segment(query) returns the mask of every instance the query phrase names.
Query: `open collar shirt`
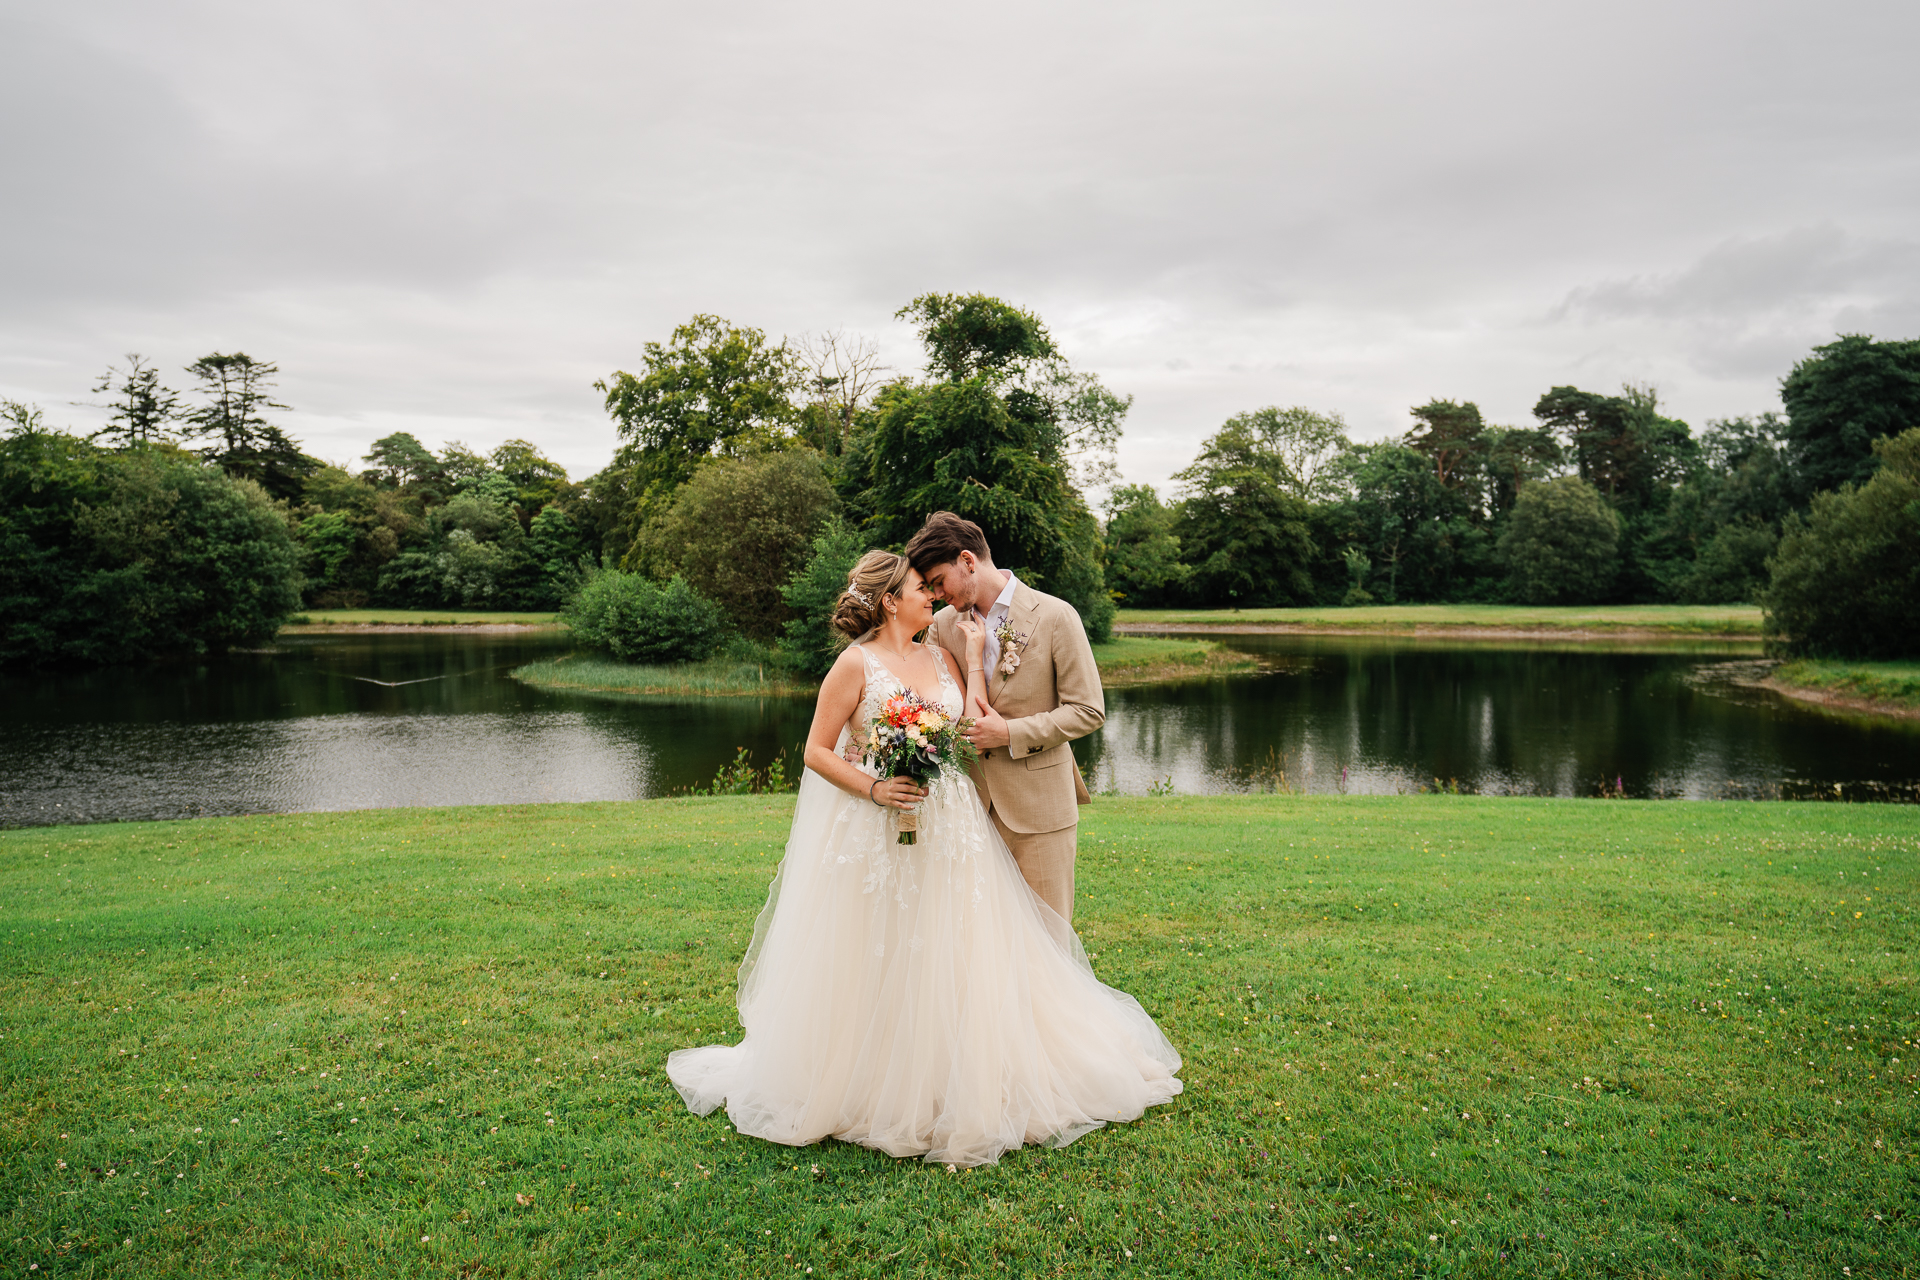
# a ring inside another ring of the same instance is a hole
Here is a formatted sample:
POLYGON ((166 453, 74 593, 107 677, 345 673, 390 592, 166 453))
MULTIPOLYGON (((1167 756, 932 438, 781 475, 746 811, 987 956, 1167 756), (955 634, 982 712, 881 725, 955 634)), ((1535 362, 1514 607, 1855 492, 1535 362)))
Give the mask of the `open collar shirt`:
POLYGON ((1011 571, 1005 571, 1007 575, 1006 583, 985 617, 986 632, 984 658, 986 680, 989 688, 998 680, 997 670, 1001 646, 997 634, 998 629, 1008 619, 1012 602, 1019 580, 1011 571))

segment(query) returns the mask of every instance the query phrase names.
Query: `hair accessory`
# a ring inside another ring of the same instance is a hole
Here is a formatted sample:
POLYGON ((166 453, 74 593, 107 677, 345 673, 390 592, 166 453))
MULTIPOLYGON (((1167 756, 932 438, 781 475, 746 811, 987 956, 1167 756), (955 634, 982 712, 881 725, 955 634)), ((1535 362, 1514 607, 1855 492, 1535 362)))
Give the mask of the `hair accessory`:
POLYGON ((871 607, 871 601, 868 596, 856 589, 848 587, 845 594, 855 600, 864 607, 871 607))

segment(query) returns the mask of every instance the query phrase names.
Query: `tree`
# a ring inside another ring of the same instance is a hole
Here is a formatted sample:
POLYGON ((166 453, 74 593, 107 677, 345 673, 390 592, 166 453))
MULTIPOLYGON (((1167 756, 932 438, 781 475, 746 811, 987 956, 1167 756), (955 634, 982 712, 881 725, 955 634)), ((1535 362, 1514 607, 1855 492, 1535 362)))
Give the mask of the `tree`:
POLYGON ((831 618, 854 565, 868 548, 863 539, 836 516, 812 542, 805 566, 782 587, 782 598, 789 615, 776 649, 782 661, 800 675, 821 680, 831 668, 847 641, 831 627, 831 618))
MULTIPOLYGON (((1349 446, 1334 463, 1341 489, 1348 495, 1335 511, 1333 544, 1357 548, 1369 559, 1376 589, 1385 570, 1385 601, 1454 599, 1462 594, 1461 582, 1481 570, 1489 552, 1487 531, 1473 521, 1470 491, 1442 485, 1430 460, 1415 449, 1390 441, 1349 446)), ((1344 590, 1351 593, 1350 578, 1344 590)))
POLYGON ((1616 508, 1626 511, 1659 504, 1662 490, 1681 480, 1698 452, 1685 423, 1659 415, 1657 395, 1651 388, 1628 385, 1620 396, 1604 396, 1567 386, 1555 387, 1538 400, 1533 413, 1544 425, 1564 436, 1579 477, 1600 490, 1616 508))
POLYGON ((664 663, 699 661, 710 658, 726 636, 726 617, 720 608, 694 591, 684 580, 677 577, 663 584, 615 569, 597 569, 589 575, 560 615, 581 642, 605 650, 621 662, 664 663))
POLYGON ((1184 585, 1192 573, 1181 557, 1181 541, 1172 531, 1178 516, 1177 509, 1162 502, 1153 486, 1137 485, 1120 487, 1111 492, 1106 505, 1107 519, 1104 535, 1106 583, 1130 608, 1153 607, 1164 603, 1184 585))
POLYGON ((1843 335, 1798 362, 1783 381, 1781 392, 1789 419, 1788 436, 1790 463, 1799 500, 1805 503, 1814 492, 1867 481, 1878 464, 1872 442, 1920 424, 1920 340, 1877 342, 1867 335, 1843 335))
POLYGON ((376 440, 363 459, 371 468, 362 476, 370 483, 396 489, 437 489, 446 480, 439 460, 409 432, 396 432, 376 440))
POLYGON ((233 478, 189 455, 163 446, 113 454, 63 432, 16 433, 0 444, 0 666, 131 662, 174 654, 202 654, 267 641, 299 604, 298 550, 267 494, 251 481, 233 478))
POLYGON ((1790 513, 1771 565, 1771 579, 1763 595, 1767 631, 1775 646, 1791 654, 1868 659, 1920 657, 1920 427, 1873 442, 1881 467, 1865 484, 1816 493, 1806 514, 1790 513))
POLYGON ((773 640, 788 616, 781 589, 805 564, 814 539, 834 512, 838 502, 817 453, 804 448, 708 461, 643 530, 635 548, 652 577, 683 576, 692 589, 719 605, 742 634, 764 641, 773 640))
POLYGON ((981 525, 996 563, 1019 571, 1031 584, 1065 599, 1078 610, 1090 637, 1099 642, 1110 634, 1113 606, 1102 575, 1099 524, 1073 484, 1063 407, 1045 389, 1064 384, 1037 364, 1058 355, 1038 319, 987 295, 925 295, 899 312, 917 323, 935 379, 924 383, 896 382, 882 389, 847 458, 842 483, 859 528, 876 543, 900 545, 936 510, 950 510, 981 525))
POLYGON ((1594 486, 1579 477, 1565 476, 1524 487, 1498 545, 1508 564, 1512 591, 1529 604, 1589 604, 1605 599, 1619 571, 1618 549, 1623 522, 1594 486))
POLYGON ((815 335, 803 335, 796 344, 796 354, 806 369, 806 389, 810 398, 802 413, 802 436, 821 453, 834 457, 844 453, 858 414, 870 406, 873 395, 892 370, 880 363, 879 346, 867 337, 831 330, 815 335))
POLYGON ((1436 399, 1409 411, 1419 425, 1407 435, 1406 444, 1429 459, 1434 464, 1436 479, 1445 487, 1460 488, 1473 461, 1483 451, 1486 426, 1477 405, 1472 402, 1458 403, 1436 399))
POLYGON ((182 397, 160 383, 158 371, 137 354, 128 354, 124 370, 110 365, 93 389, 94 393, 112 393, 115 398, 106 406, 111 410, 107 426, 92 435, 91 439, 106 438, 121 447, 134 447, 158 442, 171 437, 170 425, 182 416, 182 397))
POLYGON ((1506 428, 1487 427, 1482 437, 1482 463, 1485 475, 1487 507, 1491 516, 1497 519, 1511 510, 1522 487, 1530 482, 1546 478, 1565 463, 1564 452, 1549 430, 1534 428, 1506 428))
POLYGON ((1326 502, 1339 493, 1339 471, 1332 465, 1349 443, 1346 424, 1340 413, 1321 413, 1302 406, 1287 408, 1269 406, 1231 417, 1221 430, 1234 432, 1261 456, 1261 465, 1283 492, 1307 502, 1326 502))
POLYGON ((1282 605, 1311 599, 1313 586, 1310 568, 1316 552, 1308 530, 1309 505, 1290 490, 1294 478, 1283 456, 1269 446, 1261 418, 1246 413, 1233 418, 1204 443, 1195 462, 1174 477, 1185 488, 1174 529, 1191 567, 1188 590, 1203 603, 1247 607, 1282 605))
POLYGON ((271 389, 279 371, 274 363, 256 360, 242 352, 227 354, 215 352, 186 367, 199 382, 204 403, 185 414, 191 436, 213 440, 203 454, 231 475, 255 480, 275 497, 289 498, 298 494, 301 480, 320 465, 304 455, 282 429, 263 418, 264 410, 289 408, 271 397, 271 389))
POLYGON ((646 343, 641 375, 618 371, 596 384, 625 444, 615 464, 630 474, 623 484, 635 509, 623 522, 636 532, 710 456, 735 457, 787 444, 799 415, 792 398, 804 372, 800 362, 784 343, 771 344, 762 330, 736 327, 717 316, 701 314, 675 329, 668 344, 646 343))

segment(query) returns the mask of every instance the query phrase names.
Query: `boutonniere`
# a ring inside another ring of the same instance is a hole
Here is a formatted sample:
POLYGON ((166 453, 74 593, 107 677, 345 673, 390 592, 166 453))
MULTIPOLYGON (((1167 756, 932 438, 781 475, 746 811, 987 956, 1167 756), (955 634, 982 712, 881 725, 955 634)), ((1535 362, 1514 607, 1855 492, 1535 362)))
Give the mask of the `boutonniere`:
POLYGON ((996 670, 1003 677, 1010 677, 1020 666, 1020 652, 1028 643, 1027 635, 1012 627, 1011 620, 1001 621, 994 634, 1001 648, 996 670))

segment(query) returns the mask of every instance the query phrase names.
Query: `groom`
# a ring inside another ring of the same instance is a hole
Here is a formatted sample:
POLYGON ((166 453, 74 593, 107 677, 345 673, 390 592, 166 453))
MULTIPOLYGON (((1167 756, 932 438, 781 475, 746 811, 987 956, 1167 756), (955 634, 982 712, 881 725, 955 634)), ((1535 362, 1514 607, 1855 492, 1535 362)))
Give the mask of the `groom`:
POLYGON ((1099 728, 1104 723, 1104 700, 1097 668, 1077 610, 1065 601, 1035 590, 994 564, 980 526, 947 511, 932 514, 904 551, 933 594, 952 606, 935 614, 928 636, 953 654, 963 673, 967 664, 966 641, 955 624, 958 610, 971 609, 986 625, 985 677, 990 709, 967 736, 982 756, 972 775, 982 799, 1030 888, 1066 920, 1072 920, 1078 807, 1091 799, 1067 743, 1099 728))

